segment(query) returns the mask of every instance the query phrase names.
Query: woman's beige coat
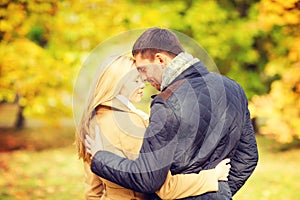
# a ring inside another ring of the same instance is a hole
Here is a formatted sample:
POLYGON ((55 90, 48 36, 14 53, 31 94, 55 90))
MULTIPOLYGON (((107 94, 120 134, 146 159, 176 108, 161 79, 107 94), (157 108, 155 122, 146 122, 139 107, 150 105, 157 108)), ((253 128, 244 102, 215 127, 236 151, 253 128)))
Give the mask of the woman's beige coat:
MULTIPOLYGON (((148 123, 139 115, 129 110, 122 102, 115 98, 114 100, 98 107, 96 114, 97 122, 103 134, 102 137, 104 150, 112 152, 120 156, 132 159, 137 158, 139 152, 142 144, 144 133, 148 123)), ((198 174, 181 174, 173 176, 169 173, 164 184, 157 193, 162 199, 174 199, 197 195, 212 191, 216 191, 218 188, 217 178, 214 169, 210 170, 205 170, 198 174)), ((85 162, 84 164, 85 172, 85 178, 87 186, 85 195, 86 199, 91 200, 99 199, 104 200, 141 200, 146 199, 143 194, 130 190, 97 176, 91 172, 89 163, 85 162)))

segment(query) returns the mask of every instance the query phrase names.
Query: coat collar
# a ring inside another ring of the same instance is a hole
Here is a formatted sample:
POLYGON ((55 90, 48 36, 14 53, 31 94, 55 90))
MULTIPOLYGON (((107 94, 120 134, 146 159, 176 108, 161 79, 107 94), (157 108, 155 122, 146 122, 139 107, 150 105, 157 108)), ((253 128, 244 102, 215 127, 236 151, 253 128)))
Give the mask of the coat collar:
POLYGON ((121 95, 117 95, 116 98, 122 102, 129 110, 141 116, 144 120, 148 120, 149 116, 144 112, 136 108, 125 96, 121 95))
POLYGON ((149 118, 149 116, 147 114, 140 110, 135 107, 125 96, 121 95, 118 95, 110 101, 104 103, 101 105, 111 107, 112 109, 119 110, 125 112, 132 112, 137 114, 145 120, 148 120, 149 118))
POLYGON ((127 106, 122 103, 119 99, 115 98, 112 99, 112 100, 105 102, 100 105, 105 106, 112 108, 113 109, 114 109, 126 112, 129 112, 130 110, 127 106))

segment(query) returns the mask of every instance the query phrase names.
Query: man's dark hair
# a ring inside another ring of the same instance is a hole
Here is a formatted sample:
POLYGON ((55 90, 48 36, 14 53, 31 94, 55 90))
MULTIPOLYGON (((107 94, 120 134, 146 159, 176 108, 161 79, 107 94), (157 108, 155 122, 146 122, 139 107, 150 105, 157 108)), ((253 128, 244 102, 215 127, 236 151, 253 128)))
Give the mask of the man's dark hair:
POLYGON ((155 53, 164 52, 168 54, 173 57, 177 56, 179 53, 184 52, 184 50, 178 39, 174 33, 166 29, 159 28, 155 27, 146 30, 136 41, 133 46, 132 53, 133 57, 140 53, 143 58, 147 58, 153 61, 155 53))

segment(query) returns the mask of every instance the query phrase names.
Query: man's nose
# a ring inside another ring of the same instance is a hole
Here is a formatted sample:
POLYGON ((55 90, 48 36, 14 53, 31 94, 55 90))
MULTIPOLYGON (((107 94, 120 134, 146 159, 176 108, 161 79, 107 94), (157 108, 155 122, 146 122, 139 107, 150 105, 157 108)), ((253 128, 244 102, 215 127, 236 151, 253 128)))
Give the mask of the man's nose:
POLYGON ((141 78, 142 82, 143 82, 147 81, 147 76, 143 75, 141 75, 141 78))

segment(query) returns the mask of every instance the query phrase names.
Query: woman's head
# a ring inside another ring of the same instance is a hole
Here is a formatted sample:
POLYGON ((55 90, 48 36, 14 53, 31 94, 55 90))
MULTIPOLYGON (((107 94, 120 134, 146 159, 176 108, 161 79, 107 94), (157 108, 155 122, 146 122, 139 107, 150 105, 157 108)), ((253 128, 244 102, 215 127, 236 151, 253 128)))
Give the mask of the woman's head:
POLYGON ((119 93, 120 94, 128 98, 131 102, 136 103, 140 101, 143 95, 143 90, 145 86, 145 85, 140 76, 140 75, 135 67, 130 70, 130 71, 130 72, 123 77, 123 81, 120 82, 122 82, 121 89, 119 93))
POLYGON ((140 81, 139 75, 135 67, 133 59, 127 56, 112 56, 107 59, 105 63, 108 63, 101 70, 94 83, 94 87, 91 88, 88 101, 83 113, 79 127, 79 132, 77 140, 79 156, 85 160, 89 160, 89 156, 85 150, 85 147, 83 143, 84 135, 89 133, 93 130, 91 126, 91 120, 95 114, 95 111, 98 106, 106 102, 110 101, 119 94, 126 96, 130 100, 134 102, 140 101, 143 93, 142 90, 144 87, 144 83, 140 81))
POLYGON ((119 56, 117 57, 113 57, 111 62, 107 66, 104 70, 102 74, 98 77, 94 91, 94 95, 91 100, 94 108, 103 103, 111 100, 119 94, 121 94, 126 97, 132 102, 136 102, 140 101, 143 94, 144 83, 143 83, 137 70, 135 67, 133 59, 127 56, 119 56))
POLYGON ((90 105, 91 103, 94 110, 98 105, 99 105, 105 102, 112 100, 115 96, 119 94, 122 87, 124 83, 124 78, 133 68, 134 70, 134 62, 130 57, 124 56, 113 56, 108 58, 108 63, 102 71, 102 73, 97 77, 95 86, 92 90, 90 96, 90 105))

